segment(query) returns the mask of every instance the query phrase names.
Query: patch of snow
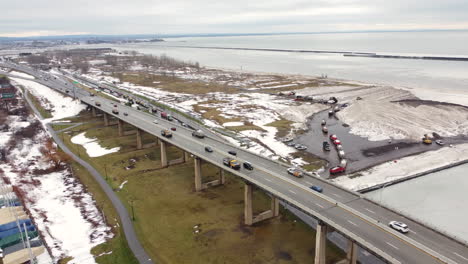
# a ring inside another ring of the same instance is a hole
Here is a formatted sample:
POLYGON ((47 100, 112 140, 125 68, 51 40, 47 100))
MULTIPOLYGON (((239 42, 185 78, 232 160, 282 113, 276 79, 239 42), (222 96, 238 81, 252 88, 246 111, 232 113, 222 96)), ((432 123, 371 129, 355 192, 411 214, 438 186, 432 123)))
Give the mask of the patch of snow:
MULTIPOLYGON (((0 163, 0 168, 11 183, 23 195, 24 203, 50 250, 54 261, 66 257, 71 257, 70 263, 96 264, 95 260, 91 253, 91 249, 97 245, 102 243, 113 236, 108 226, 104 224, 104 220, 91 195, 87 193, 85 187, 74 177, 68 169, 58 170, 53 172, 37 173, 35 170, 48 169, 53 165, 47 160, 40 150, 48 138, 47 133, 41 129, 33 138, 18 139, 13 149, 6 155, 6 162, 0 163)), ((51 263, 47 256, 39 255, 39 263, 51 263)), ((21 124, 14 127, 22 127, 21 124)))
POLYGON ((89 157, 98 157, 112 153, 120 151, 120 147, 116 147, 111 149, 107 149, 100 146, 100 145, 97 141, 97 139, 87 138, 85 135, 86 131, 81 133, 71 138, 72 143, 81 145, 85 148, 87 153, 89 157))
POLYGON ((31 79, 35 79, 35 77, 26 73, 22 72, 15 71, 11 71, 10 74, 17 75, 15 76, 31 79))
POLYGON ((120 189, 121 191, 124 186, 128 181, 127 180, 123 182, 122 182, 119 187, 119 191, 120 189))
POLYGON ((243 126, 244 124, 244 122, 227 122, 222 125, 222 126, 226 127, 237 126, 243 126))
POLYGON ((41 104, 45 109, 50 109, 53 117, 43 120, 44 124, 55 120, 62 119, 67 117, 74 116, 86 108, 87 107, 78 100, 73 100, 73 98, 65 96, 48 87, 33 81, 26 80, 15 78, 11 78, 14 82, 24 87, 40 100, 41 104))

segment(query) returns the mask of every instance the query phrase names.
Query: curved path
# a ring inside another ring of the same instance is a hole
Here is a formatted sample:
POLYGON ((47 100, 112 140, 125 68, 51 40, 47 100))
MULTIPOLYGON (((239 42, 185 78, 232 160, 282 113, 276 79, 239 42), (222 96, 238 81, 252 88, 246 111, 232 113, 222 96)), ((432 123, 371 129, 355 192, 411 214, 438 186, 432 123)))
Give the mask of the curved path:
MULTIPOLYGON (((150 264, 154 263, 141 245, 136 234, 130 217, 127 210, 113 190, 107 183, 104 178, 95 168, 72 152, 52 128, 48 123, 46 128, 55 141, 62 150, 73 158, 77 162, 84 167, 85 167, 98 183, 112 203, 120 218, 127 242, 130 248, 135 256, 141 264, 150 264)), ((43 118, 30 100, 29 96, 25 96, 26 100, 37 116, 41 119, 43 118)))

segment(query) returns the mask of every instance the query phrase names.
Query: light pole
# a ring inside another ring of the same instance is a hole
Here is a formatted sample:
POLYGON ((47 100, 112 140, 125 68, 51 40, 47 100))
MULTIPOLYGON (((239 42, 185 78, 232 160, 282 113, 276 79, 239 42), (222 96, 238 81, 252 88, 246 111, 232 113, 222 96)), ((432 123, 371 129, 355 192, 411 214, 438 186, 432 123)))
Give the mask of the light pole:
POLYGON ((131 200, 130 203, 131 203, 132 217, 132 221, 135 221, 135 216, 134 211, 133 200, 131 200))

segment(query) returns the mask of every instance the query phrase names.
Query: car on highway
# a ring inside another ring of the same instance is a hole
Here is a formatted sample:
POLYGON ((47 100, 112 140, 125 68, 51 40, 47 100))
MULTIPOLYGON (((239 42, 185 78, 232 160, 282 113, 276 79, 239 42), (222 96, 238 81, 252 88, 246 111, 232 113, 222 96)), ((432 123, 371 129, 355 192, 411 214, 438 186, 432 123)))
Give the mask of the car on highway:
POLYGON ((128 113, 126 112, 123 113, 124 116, 128 116, 128 113))
POLYGON ((408 233, 409 231, 409 227, 405 224, 401 222, 395 221, 391 221, 390 223, 389 221, 389 226, 395 230, 396 230, 402 233, 408 233))
POLYGON ((229 157, 225 157, 223 160, 223 164, 231 168, 236 170, 240 169, 240 163, 236 160, 229 157))
POLYGON ((243 167, 248 170, 253 170, 254 169, 252 164, 251 163, 246 161, 246 162, 243 163, 243 167))
POLYGON ((229 150, 228 153, 234 156, 238 155, 237 154, 237 152, 233 150, 229 150))
POLYGON ((333 134, 332 135, 331 134, 329 138, 331 138, 329 139, 333 141, 338 139, 337 135, 333 134))
POLYGON ((112 112, 113 114, 117 114, 118 116, 119 112, 117 109, 113 109, 112 112))
POLYGON ((303 177, 303 173, 297 169, 295 168, 288 168, 287 170, 288 174, 290 174, 291 175, 299 178, 303 177))
POLYGON ((162 130, 161 131, 161 135, 167 138, 171 138, 172 136, 172 135, 171 131, 170 131, 166 129, 162 130))
POLYGON ((158 124, 158 120, 153 120, 154 125, 155 124, 158 124))
POLYGON ((330 168, 329 172, 331 173, 329 174, 336 174, 340 173, 345 172, 345 168, 340 166, 335 166, 337 167, 330 168))
POLYGON ((101 106, 101 103, 96 101, 95 104, 97 106, 101 106))
POLYGON ((322 126, 322 132, 326 134, 327 132, 328 134, 328 128, 326 126, 322 126))
POLYGON ((441 146, 445 144, 444 143, 443 141, 439 139, 440 140, 435 140, 435 143, 441 146))
POLYGON ((213 149, 211 147, 207 146, 205 146, 205 151, 207 152, 211 152, 209 153, 213 152, 213 149))
POLYGON ((336 145, 337 147, 337 145, 341 145, 341 141, 337 139, 338 140, 334 140, 333 142, 335 146, 336 145))
POLYGON ((171 127, 172 132, 173 131, 176 131, 176 127, 171 127))
POLYGON ((317 192, 322 193, 323 192, 323 188, 319 186, 315 185, 314 185, 309 188, 317 192))
POLYGON ((193 132, 192 131, 192 136, 203 139, 205 136, 204 132, 201 130, 197 130, 193 132))

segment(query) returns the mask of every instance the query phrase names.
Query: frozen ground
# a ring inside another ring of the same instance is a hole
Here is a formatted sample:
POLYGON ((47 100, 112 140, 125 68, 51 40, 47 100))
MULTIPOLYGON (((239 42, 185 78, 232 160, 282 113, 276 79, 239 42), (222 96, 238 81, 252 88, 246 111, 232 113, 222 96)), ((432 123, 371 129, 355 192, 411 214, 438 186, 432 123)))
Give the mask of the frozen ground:
POLYGON ((382 164, 361 172, 336 178, 332 181, 342 186, 356 191, 362 189, 395 180, 408 177, 420 173, 424 172, 460 161, 468 160, 468 144, 461 144, 450 147, 446 147, 433 151, 428 151, 418 155, 406 157, 404 158, 382 164))
MULTIPOLYGON (((0 132, 2 143, 0 147, 7 150, 6 161, 0 164, 0 176, 17 188, 25 206, 29 211, 50 250, 55 261, 61 258, 68 257, 73 258, 69 263, 95 263, 94 258, 90 252, 91 248, 102 243, 107 239, 113 236, 108 226, 104 223, 103 218, 92 197, 66 166, 55 167, 55 164, 48 160, 43 148, 49 137, 40 125, 32 125, 36 120, 30 116, 26 122, 19 122, 17 117, 10 117, 7 122, 10 127, 10 132, 0 132), (28 129, 33 131, 34 137, 21 137, 28 129)), ((52 154, 57 150, 51 149, 52 154)))
POLYGON ((44 109, 50 110, 53 117, 43 120, 46 123, 56 120, 71 116, 77 115, 78 113, 86 108, 86 106, 78 101, 74 101, 71 97, 67 97, 41 84, 32 81, 21 79, 15 78, 11 78, 13 82, 22 86, 26 89, 32 94, 39 99, 40 102, 44 109))
POLYGON ((88 155, 88 156, 93 157, 97 157, 105 155, 116 152, 120 151, 120 147, 116 147, 111 149, 102 148, 97 139, 87 138, 85 135, 86 131, 71 138, 72 143, 81 145, 85 148, 88 155))

